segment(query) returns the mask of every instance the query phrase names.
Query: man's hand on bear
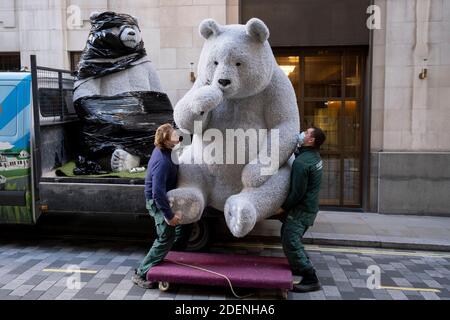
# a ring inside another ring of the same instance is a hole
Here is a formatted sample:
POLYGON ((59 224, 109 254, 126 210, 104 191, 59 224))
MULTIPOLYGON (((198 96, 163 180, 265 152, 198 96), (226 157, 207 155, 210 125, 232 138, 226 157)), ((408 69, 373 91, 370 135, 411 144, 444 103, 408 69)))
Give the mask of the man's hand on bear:
POLYGON ((202 115, 212 110, 216 107, 222 102, 223 98, 223 92, 216 86, 211 85, 207 85, 199 88, 193 93, 192 100, 191 104, 193 112, 199 115, 202 115))
POLYGON ((180 224, 181 220, 180 216, 176 214, 175 214, 171 220, 169 220, 165 219, 166 223, 170 225, 171 226, 176 226, 180 224))

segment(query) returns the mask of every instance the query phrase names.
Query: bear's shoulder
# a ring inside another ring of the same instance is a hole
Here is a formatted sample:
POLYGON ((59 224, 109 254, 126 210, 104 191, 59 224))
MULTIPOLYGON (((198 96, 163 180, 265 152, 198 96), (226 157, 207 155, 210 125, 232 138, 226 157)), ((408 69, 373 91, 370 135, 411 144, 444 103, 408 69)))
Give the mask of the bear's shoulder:
POLYGON ((158 76, 150 61, 147 56, 136 61, 133 66, 125 70, 106 75, 102 77, 86 79, 75 82, 74 89, 74 100, 83 97, 97 95, 110 96, 126 92, 137 91, 153 91, 162 92, 161 84, 158 76))
POLYGON ((289 96, 294 93, 292 89, 293 88, 292 84, 288 78, 284 75, 282 70, 276 65, 274 68, 272 76, 268 84, 263 91, 256 95, 263 96, 271 96, 275 94, 283 96, 289 96))

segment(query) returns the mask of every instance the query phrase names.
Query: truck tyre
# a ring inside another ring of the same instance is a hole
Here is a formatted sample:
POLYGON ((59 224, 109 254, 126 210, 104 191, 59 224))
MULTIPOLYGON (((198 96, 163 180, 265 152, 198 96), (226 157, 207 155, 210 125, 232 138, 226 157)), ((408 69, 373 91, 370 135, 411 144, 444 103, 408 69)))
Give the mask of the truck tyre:
POLYGON ((210 237, 209 223, 204 219, 202 219, 194 223, 191 235, 189 239, 187 247, 187 251, 199 251, 205 248, 208 244, 210 237))

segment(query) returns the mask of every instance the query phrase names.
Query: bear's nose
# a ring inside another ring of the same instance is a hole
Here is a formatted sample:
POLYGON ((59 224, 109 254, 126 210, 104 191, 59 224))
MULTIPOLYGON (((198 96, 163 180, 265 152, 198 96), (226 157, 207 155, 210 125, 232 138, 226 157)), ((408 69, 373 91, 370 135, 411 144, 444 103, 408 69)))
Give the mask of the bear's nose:
POLYGON ((135 32, 134 31, 130 31, 129 30, 128 35, 135 35, 135 32))
POLYGON ((224 86, 224 87, 232 83, 231 82, 229 79, 219 79, 218 81, 220 85, 224 86))

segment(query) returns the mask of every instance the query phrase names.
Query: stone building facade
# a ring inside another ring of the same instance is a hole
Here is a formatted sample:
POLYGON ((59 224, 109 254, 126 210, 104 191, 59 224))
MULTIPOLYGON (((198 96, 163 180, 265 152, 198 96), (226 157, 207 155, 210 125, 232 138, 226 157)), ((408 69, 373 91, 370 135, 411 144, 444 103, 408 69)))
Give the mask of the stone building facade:
POLYGON ((173 104, 177 102, 192 85, 190 72, 195 70, 203 41, 198 32, 198 23, 205 18, 213 18, 222 24, 245 23, 248 17, 255 16, 267 21, 272 34, 270 40, 279 63, 286 71, 298 92, 299 108, 306 121, 302 126, 319 123, 327 128, 330 144, 335 143, 336 150, 330 147, 324 151, 327 171, 322 205, 385 213, 450 215, 450 93, 450 0, 284 0, 278 1, 258 0, 14 0, 2 0, 0 4, 0 70, 3 56, 19 55, 21 66, 29 66, 29 54, 36 54, 39 65, 69 70, 84 46, 89 29, 90 12, 110 10, 132 14, 138 18, 147 51, 173 104), (365 23, 375 16, 379 28, 369 29, 365 23), (339 84, 344 89, 343 95, 327 94, 335 90, 340 93, 339 84), (361 91, 353 96, 348 95, 355 88, 361 91), (314 95, 309 97, 304 93, 309 91, 314 95))

